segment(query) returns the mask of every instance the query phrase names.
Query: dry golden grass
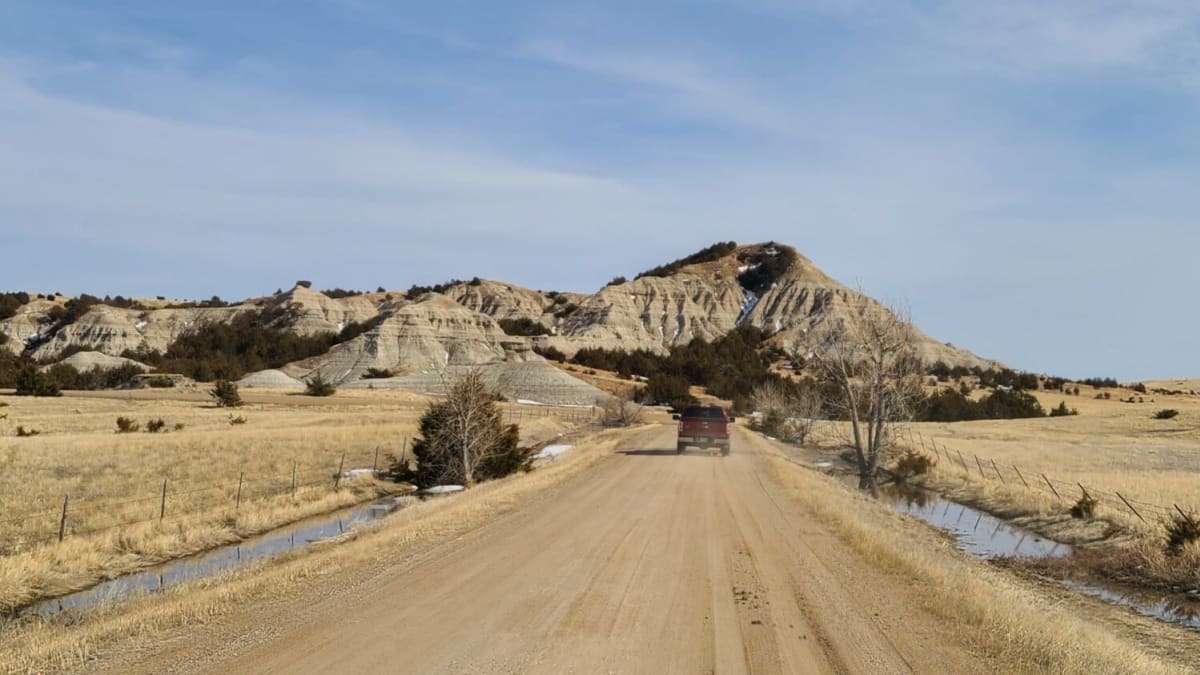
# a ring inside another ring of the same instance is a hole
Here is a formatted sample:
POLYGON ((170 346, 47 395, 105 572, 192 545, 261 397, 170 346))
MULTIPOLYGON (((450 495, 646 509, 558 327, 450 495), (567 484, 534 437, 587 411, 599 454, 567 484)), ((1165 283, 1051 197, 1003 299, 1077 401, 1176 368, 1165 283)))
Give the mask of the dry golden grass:
MULTIPOLYGON (((211 407, 204 391, 70 394, 60 398, 0 397, 8 416, 0 428, 0 611, 81 588, 148 565, 211 548, 303 518, 399 490, 399 486, 365 477, 333 483, 344 454, 344 470, 387 466, 389 454, 402 454, 428 399, 395 391, 351 391, 320 399, 278 392, 244 391, 249 404, 232 412, 247 419, 247 424, 229 425, 230 410, 211 407), (147 420, 163 418, 170 432, 115 434, 118 416, 131 417, 145 428, 147 420), (57 543, 64 494, 70 496, 64 543, 57 543), (42 431, 36 438, 16 438, 13 431, 17 425, 42 431), (163 480, 167 481, 166 518, 160 521, 163 480), (293 468, 298 488, 292 494, 293 468), (179 422, 184 430, 170 430, 179 422)), ((525 443, 554 436, 570 426, 553 416, 520 421, 525 443)))
POLYGON ((980 653, 1006 665, 1010 672, 1039 673, 1166 673, 1189 672, 1185 665, 1172 664, 1147 654, 1109 630, 1079 617, 1020 583, 1001 570, 990 568, 948 549, 933 532, 906 519, 878 501, 849 490, 831 478, 800 468, 780 456, 768 457, 769 470, 798 499, 833 525, 844 539, 866 558, 894 571, 903 583, 916 585, 927 610, 962 628, 959 637, 966 637, 980 653))
POLYGON ((151 642, 173 630, 210 622, 214 617, 241 610, 253 601, 293 591, 313 578, 333 574, 346 575, 348 570, 386 559, 390 561, 457 536, 509 512, 550 487, 581 472, 612 453, 617 444, 642 428, 603 431, 579 443, 577 450, 533 471, 480 485, 464 496, 417 503, 380 522, 357 529, 347 542, 316 555, 286 554, 273 560, 259 562, 230 573, 177 586, 160 593, 133 599, 116 606, 101 606, 82 615, 35 619, 11 625, 0 636, 0 653, 5 654, 3 666, 8 672, 70 671, 83 667, 108 647, 136 637, 140 642, 151 642))

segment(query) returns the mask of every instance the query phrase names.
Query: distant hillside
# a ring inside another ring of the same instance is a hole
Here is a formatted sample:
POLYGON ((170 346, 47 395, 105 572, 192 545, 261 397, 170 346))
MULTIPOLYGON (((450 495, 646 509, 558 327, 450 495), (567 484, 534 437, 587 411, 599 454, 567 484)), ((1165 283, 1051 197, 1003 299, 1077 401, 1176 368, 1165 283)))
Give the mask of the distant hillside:
MULTIPOLYGON (((128 359, 202 380, 214 377, 240 377, 252 370, 280 369, 290 377, 303 379, 315 373, 340 384, 407 385, 430 388, 431 376, 449 369, 542 364, 538 351, 558 350, 568 356, 584 348, 662 353, 697 339, 713 342, 744 324, 762 329, 771 348, 809 350, 806 335, 817 322, 836 319, 865 304, 872 311, 887 311, 880 304, 831 279, 793 248, 773 243, 740 246, 726 241, 644 272, 630 282, 620 278, 591 294, 543 292, 492 280, 475 279, 401 291, 360 293, 339 290, 322 293, 302 283, 287 291, 228 305, 216 299, 191 303, 141 299, 47 296, 8 293, 0 295, 0 349, 45 365, 85 351, 128 359)), ((989 368, 1000 364, 921 334, 917 344, 923 360, 955 366, 989 368)), ((521 370, 523 380, 536 379, 537 365, 521 370)), ((574 386, 544 372, 559 388, 574 386)), ((76 362, 101 363, 91 357, 76 362)))

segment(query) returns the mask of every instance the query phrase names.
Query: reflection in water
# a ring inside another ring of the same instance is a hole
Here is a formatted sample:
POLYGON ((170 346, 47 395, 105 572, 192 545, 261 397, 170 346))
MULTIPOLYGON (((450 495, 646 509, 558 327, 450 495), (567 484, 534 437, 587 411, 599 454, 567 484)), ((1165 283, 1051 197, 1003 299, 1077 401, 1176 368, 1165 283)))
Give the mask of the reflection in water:
POLYGON ((382 518, 398 508, 401 502, 397 497, 374 502, 296 523, 271 532, 201 554, 167 563, 136 573, 125 575, 85 590, 31 605, 17 612, 21 616, 49 616, 63 611, 88 608, 105 602, 123 599, 136 594, 152 592, 235 568, 252 561, 270 557, 342 534, 356 524, 382 518))
POLYGON ((946 500, 929 491, 899 483, 892 483, 883 487, 881 497, 888 500, 895 509, 918 518, 953 535, 959 548, 980 558, 989 559, 1000 557, 1039 558, 1066 556, 1072 551, 1070 546, 1049 540, 1010 524, 1003 520, 967 506, 946 500))
MULTIPOLYGON (((880 496, 897 510, 918 518, 953 535, 959 548, 983 560, 1001 557, 1036 558, 1063 557, 1071 553, 1073 547, 1046 539, 970 507, 946 500, 932 492, 904 484, 892 483, 882 487, 880 496)), ((1060 580, 1065 585, 1086 595, 1132 609, 1142 615, 1178 625, 1200 630, 1200 599, 1182 594, 1166 594, 1070 580, 1060 580)))

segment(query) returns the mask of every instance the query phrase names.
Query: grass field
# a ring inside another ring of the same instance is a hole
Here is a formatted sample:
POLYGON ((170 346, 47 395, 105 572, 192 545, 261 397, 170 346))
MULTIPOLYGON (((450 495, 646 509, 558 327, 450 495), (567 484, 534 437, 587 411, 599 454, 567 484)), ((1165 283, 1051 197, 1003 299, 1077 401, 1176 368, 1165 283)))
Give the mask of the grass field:
MULTIPOLYGON (((325 399, 278 392, 242 391, 247 404, 234 410, 213 407, 204 391, 148 391, 74 393, 58 398, 0 397, 0 477, 0 610, 15 608, 44 597, 53 597, 141 567, 234 541, 298 519, 396 491, 400 486, 365 476, 334 482, 339 471, 387 466, 390 456, 401 456, 417 431, 417 422, 428 401, 425 397, 397 391, 346 391, 325 399), (117 417, 131 418, 141 426, 137 433, 117 433, 117 417), (146 433, 148 420, 165 421, 165 432, 146 433), (17 426, 40 432, 34 437, 16 437, 17 426), (245 418, 245 424, 230 424, 231 416, 245 418), (68 497, 65 527, 62 518, 64 497, 68 497)), ((539 441, 567 428, 567 424, 551 416, 520 419, 524 442, 539 441)))

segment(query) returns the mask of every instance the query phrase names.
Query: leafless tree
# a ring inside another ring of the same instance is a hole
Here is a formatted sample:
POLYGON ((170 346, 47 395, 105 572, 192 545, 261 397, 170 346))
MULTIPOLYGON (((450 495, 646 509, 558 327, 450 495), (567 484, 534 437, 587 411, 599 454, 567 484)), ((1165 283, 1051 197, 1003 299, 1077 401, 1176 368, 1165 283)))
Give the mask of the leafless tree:
POLYGON ((835 318, 832 314, 810 331, 814 349, 806 361, 815 374, 836 385, 839 395, 832 402, 847 421, 860 479, 860 487, 873 491, 877 488, 876 473, 882 457, 889 449, 888 440, 892 423, 910 418, 912 406, 921 396, 922 361, 916 356, 914 331, 907 308, 881 306, 860 291, 852 296, 848 310, 835 318))
POLYGON ((820 396, 810 381, 797 388, 791 389, 778 382, 769 381, 756 386, 751 395, 751 400, 755 410, 761 415, 757 424, 758 428, 785 441, 804 444, 814 428, 821 412, 822 403, 820 396))
POLYGON ((601 422, 606 426, 626 427, 641 423, 643 416, 643 405, 622 396, 610 396, 602 399, 598 405, 601 412, 601 422))

